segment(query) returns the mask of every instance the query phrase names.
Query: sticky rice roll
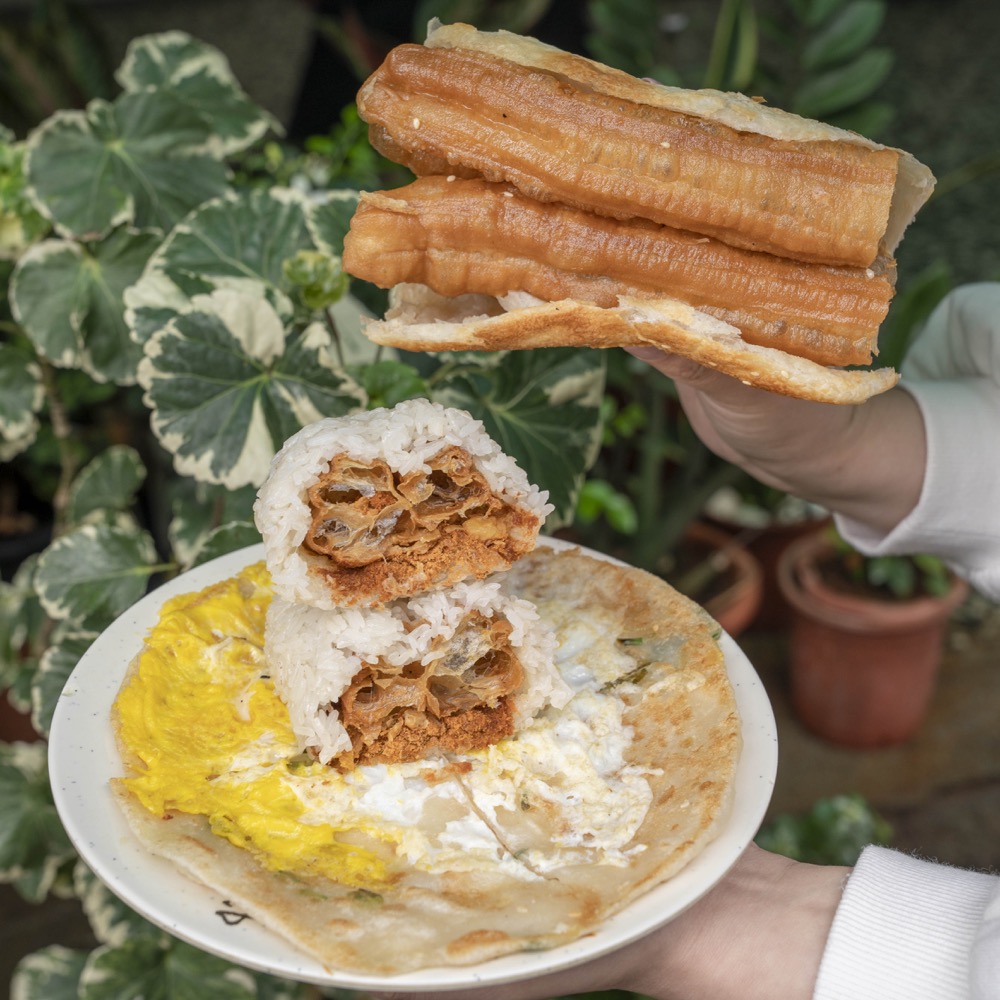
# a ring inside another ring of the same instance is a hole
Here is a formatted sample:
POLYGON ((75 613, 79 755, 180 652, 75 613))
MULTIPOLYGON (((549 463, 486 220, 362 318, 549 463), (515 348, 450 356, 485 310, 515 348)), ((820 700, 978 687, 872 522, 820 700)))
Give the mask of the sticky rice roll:
POLYGON ((255 505, 255 520, 264 540, 267 565, 278 597, 324 609, 352 606, 375 606, 506 569, 534 547, 543 520, 552 509, 546 497, 486 433, 482 423, 465 411, 419 399, 344 417, 328 418, 309 425, 290 438, 275 457, 255 505))
POLYGON ((533 603, 503 594, 499 582, 472 581, 416 598, 400 599, 380 608, 320 609, 275 598, 269 607, 265 628, 265 655, 275 690, 286 706, 301 749, 320 761, 346 770, 358 765, 421 760, 438 752, 464 752, 488 746, 521 730, 545 705, 564 706, 572 694, 555 668, 555 638, 550 628, 541 623, 533 603))

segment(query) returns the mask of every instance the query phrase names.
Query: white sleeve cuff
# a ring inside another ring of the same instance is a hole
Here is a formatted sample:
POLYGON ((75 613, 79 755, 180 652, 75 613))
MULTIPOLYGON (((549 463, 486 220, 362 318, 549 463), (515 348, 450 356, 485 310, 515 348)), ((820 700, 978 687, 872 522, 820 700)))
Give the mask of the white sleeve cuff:
POLYGON ((931 863, 883 847, 867 847, 849 878, 828 939, 814 994, 814 1000, 969 1000, 970 996, 993 996, 971 992, 973 979, 970 959, 990 901, 1000 893, 1000 881, 996 877, 931 863))
POLYGON ((859 522, 837 517, 838 528, 846 539, 863 551, 873 555, 929 553, 937 555, 956 568, 987 596, 1000 599, 1000 477, 995 472, 1000 459, 1000 391, 994 382, 980 377, 967 379, 902 383, 918 403, 923 416, 927 440, 927 466, 921 496, 915 509, 886 536, 859 522))

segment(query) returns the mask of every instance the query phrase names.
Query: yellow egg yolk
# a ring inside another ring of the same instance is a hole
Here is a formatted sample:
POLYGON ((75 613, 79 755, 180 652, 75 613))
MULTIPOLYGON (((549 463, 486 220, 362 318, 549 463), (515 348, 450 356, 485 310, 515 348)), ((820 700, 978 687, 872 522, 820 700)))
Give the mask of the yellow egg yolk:
POLYGON ((166 602, 131 675, 114 704, 124 753, 132 755, 133 775, 124 782, 145 808, 160 816, 175 811, 205 816, 214 832, 238 846, 253 851, 267 868, 299 875, 320 875, 357 888, 379 889, 390 881, 386 862, 376 854, 338 838, 346 830, 326 823, 304 822, 305 809, 293 783, 304 778, 324 780, 330 772, 318 764, 301 760, 286 709, 268 679, 263 653, 265 613, 271 598, 270 580, 262 562, 198 593, 179 595, 166 602))

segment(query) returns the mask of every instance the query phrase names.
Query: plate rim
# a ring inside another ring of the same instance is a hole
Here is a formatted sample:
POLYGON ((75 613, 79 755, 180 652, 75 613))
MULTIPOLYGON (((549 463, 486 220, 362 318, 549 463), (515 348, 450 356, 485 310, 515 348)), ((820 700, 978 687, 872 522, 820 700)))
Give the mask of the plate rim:
MULTIPOLYGON (((175 868, 172 863, 148 851, 132 832, 113 798, 108 780, 125 772, 112 733, 111 707, 127 670, 165 601, 235 575, 242 568, 264 558, 264 545, 259 543, 226 554, 188 570, 143 596, 97 637, 71 673, 58 700, 49 733, 48 766, 54 801, 63 826, 82 860, 114 895, 156 926, 194 946, 240 966, 271 975, 327 987, 418 992, 503 984, 563 970, 619 949, 667 923, 703 896, 725 875, 756 835, 772 796, 777 772, 777 730, 771 703, 752 664, 728 632, 722 631, 720 642, 741 719, 742 746, 737 763, 733 803, 721 830, 685 867, 576 940, 542 951, 524 951, 468 966, 437 966, 389 976, 328 969, 276 932, 250 920, 208 920, 223 915, 221 895, 175 868), (165 902, 150 887, 150 872, 175 882, 165 902), (208 905, 197 919, 185 908, 188 902, 208 905), (114 656, 114 647, 131 648, 131 656, 114 656), (272 958, 261 957, 264 944, 273 946, 272 958), (103 825, 96 831, 93 817, 103 815, 103 825)), ((557 549, 575 549, 595 558, 627 565, 612 557, 575 543, 541 535, 539 545, 557 549)))

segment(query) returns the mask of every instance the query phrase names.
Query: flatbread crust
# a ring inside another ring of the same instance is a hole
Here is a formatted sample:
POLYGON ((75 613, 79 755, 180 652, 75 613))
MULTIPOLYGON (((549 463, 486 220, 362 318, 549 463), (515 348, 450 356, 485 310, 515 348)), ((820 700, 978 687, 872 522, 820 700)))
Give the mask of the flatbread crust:
POLYGON ((391 306, 383 319, 363 322, 363 331, 372 342, 410 351, 493 351, 565 346, 603 348, 648 345, 687 358, 746 383, 786 396, 839 404, 859 404, 897 384, 899 376, 895 369, 834 369, 780 350, 748 344, 735 327, 670 297, 652 299, 620 298, 618 307, 604 308, 571 299, 548 303, 510 295, 506 312, 498 300, 478 294, 447 298, 422 285, 396 285, 391 294, 391 306))
MULTIPOLYGON (((740 746, 739 718, 718 640, 720 629, 706 613, 655 576, 571 550, 555 553, 544 547, 522 559, 508 576, 509 590, 537 603, 541 615, 557 624, 600 615, 600 626, 628 642, 636 666, 612 685, 625 704, 624 722, 635 729, 627 763, 648 772, 652 803, 632 842, 636 849, 624 866, 593 864, 586 849, 560 848, 567 863, 546 877, 485 870, 431 874, 407 865, 390 846, 354 831, 350 838, 380 856, 392 870, 392 886, 376 893, 324 880, 267 871, 251 854, 212 834, 203 818, 179 813, 160 818, 145 810, 119 780, 114 783, 116 796, 136 836, 150 849, 299 947, 327 968, 388 976, 427 967, 465 965, 524 950, 546 949, 573 940, 685 866, 716 836, 728 816, 740 746)), ((515 855, 549 847, 560 830, 559 809, 536 800, 495 814, 497 842, 515 855)), ((123 760, 136 766, 129 749, 122 746, 123 760)), ((462 817, 434 816, 435 823, 462 817)))

